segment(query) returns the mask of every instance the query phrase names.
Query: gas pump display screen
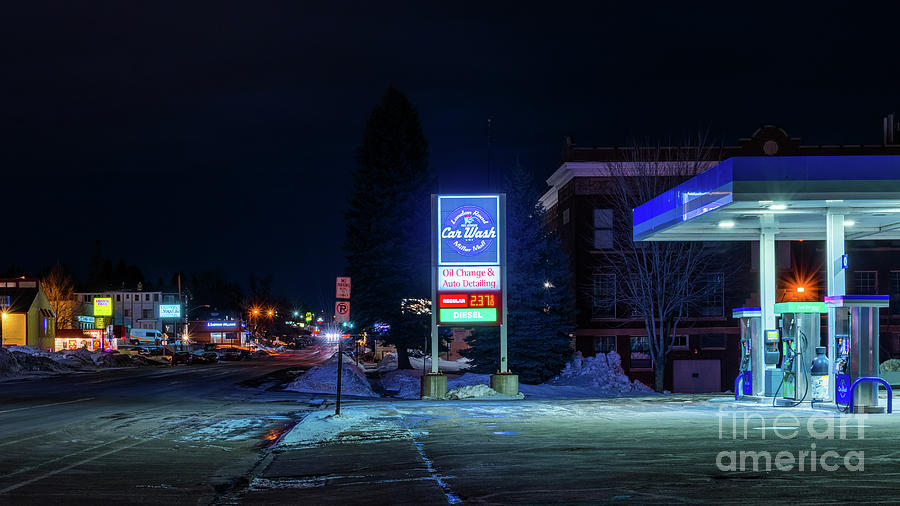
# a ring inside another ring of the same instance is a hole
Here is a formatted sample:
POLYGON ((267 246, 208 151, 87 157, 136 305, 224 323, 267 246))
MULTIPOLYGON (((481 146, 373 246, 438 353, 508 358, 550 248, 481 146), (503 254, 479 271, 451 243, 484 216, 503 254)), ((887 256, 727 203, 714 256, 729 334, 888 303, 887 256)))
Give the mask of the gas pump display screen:
POLYGON ((765 337, 766 341, 772 343, 770 342, 778 341, 779 337, 779 332, 776 328, 775 330, 766 330, 765 333, 765 337))
POLYGON ((500 292, 471 292, 454 294, 442 293, 438 294, 438 325, 450 323, 477 324, 495 325, 501 322, 501 315, 500 292))

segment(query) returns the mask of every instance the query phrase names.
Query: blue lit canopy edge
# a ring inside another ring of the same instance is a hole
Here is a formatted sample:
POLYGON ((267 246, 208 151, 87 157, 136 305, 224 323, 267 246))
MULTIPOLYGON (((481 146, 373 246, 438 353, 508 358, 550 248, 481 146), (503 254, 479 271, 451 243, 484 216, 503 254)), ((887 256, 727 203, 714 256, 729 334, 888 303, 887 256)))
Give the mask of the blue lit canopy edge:
POLYGON ((876 307, 878 308, 889 307, 889 295, 843 295, 841 296, 826 296, 824 300, 827 307, 876 307))
POLYGON ((698 241, 759 240, 760 216, 772 213, 779 240, 820 240, 825 238, 825 213, 828 208, 837 209, 854 224, 846 229, 846 239, 900 239, 900 156, 885 155, 881 156, 801 156, 779 157, 737 157, 726 160, 697 176, 658 196, 633 210, 633 238, 637 241, 653 240, 698 241), (718 226, 725 221, 729 226, 718 226))
POLYGON ((755 307, 748 307, 734 308, 732 311, 732 318, 755 317, 761 317, 761 308, 757 306, 755 307))

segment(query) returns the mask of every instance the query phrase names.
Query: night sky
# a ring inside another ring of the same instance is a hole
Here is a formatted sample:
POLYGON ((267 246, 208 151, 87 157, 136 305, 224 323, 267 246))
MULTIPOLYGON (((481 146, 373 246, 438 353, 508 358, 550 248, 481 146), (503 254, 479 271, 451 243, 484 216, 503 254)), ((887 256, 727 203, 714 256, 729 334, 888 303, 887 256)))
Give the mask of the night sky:
POLYGON ((60 260, 85 272, 97 238, 102 240, 104 255, 139 265, 151 281, 179 270, 224 268, 230 278, 245 283, 251 272, 274 274, 279 293, 315 303, 328 297, 343 266, 343 211, 365 119, 390 84, 405 92, 418 109, 442 191, 489 190, 487 119, 493 119, 492 166, 499 172, 519 162, 543 180, 557 168, 564 135, 572 135, 579 145, 621 145, 636 139, 682 138, 703 128, 717 141, 734 144, 763 124, 776 124, 807 143, 881 143, 881 116, 900 110, 898 14, 852 4, 791 7, 788 2, 647 3, 483 2, 138 2, 9 2, 0 16, 0 63, 0 181, 5 232, 0 247, 0 270, 14 263, 35 270, 60 260))

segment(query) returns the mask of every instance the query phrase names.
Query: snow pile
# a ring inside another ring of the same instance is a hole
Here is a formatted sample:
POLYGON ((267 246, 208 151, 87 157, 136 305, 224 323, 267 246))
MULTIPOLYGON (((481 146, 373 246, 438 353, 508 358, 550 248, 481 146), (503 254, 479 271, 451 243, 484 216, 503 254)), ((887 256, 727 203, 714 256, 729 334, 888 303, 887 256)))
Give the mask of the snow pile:
POLYGON ((558 376, 550 380, 545 384, 555 386, 569 386, 580 387, 598 395, 605 396, 653 392, 650 388, 638 381, 630 381, 621 367, 621 358, 614 350, 605 354, 584 358, 579 351, 575 357, 558 376))
POLYGON ((115 353, 93 352, 83 348, 58 352, 48 352, 28 346, 11 346, 0 351, 0 376, 7 377, 38 374, 43 373, 59 373, 75 371, 95 370, 103 368, 113 368, 147 366, 162 364, 142 357, 115 353))
POLYGON ((417 371, 407 370, 397 370, 389 372, 382 377, 381 382, 383 387, 387 390, 394 392, 393 397, 405 399, 419 399, 421 392, 421 377, 417 371))
POLYGON ((383 372, 397 370, 398 364, 397 354, 392 352, 385 355, 383 357, 378 363, 376 371, 383 372))
POLYGON ((900 359, 890 359, 880 364, 880 368, 881 372, 900 372, 900 359))
POLYGON ((37 373, 42 373, 65 372, 71 368, 43 355, 40 352, 36 353, 20 353, 15 350, 15 346, 8 349, 0 348, 0 376, 6 377, 10 377, 26 375, 37 373))
POLYGON ((464 386, 448 391, 447 396, 448 399, 455 400, 490 397, 502 395, 484 384, 476 384, 472 385, 464 386))
MULTIPOLYGON (((311 393, 336 394, 338 356, 334 355, 322 365, 314 367, 288 385, 285 390, 311 393)), ((355 361, 344 355, 341 370, 341 394, 361 396, 378 397, 373 391, 361 367, 356 367, 355 361)))

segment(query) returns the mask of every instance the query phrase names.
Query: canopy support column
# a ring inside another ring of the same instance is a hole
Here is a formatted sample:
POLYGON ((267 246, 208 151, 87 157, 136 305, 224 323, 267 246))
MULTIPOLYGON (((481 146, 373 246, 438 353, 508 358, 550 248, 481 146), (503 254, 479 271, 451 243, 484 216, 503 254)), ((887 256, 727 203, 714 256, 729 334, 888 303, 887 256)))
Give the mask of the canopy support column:
MULTIPOLYGON (((846 295, 846 277, 843 265, 843 257, 845 250, 844 210, 838 209, 828 209, 826 216, 826 258, 827 280, 827 296, 834 296, 846 295)), ((835 384, 834 362, 836 355, 836 308, 829 305, 828 310, 828 357, 831 364, 828 377, 829 393, 829 400, 834 400, 833 395, 835 384)))
MULTIPOLYGON (((774 305, 776 301, 775 235, 777 231, 774 225, 774 217, 770 215, 762 215, 760 219, 759 263, 760 289, 761 333, 768 329, 775 329, 775 320, 774 305)), ((759 339, 757 347, 752 353, 756 354, 756 364, 765 364, 765 354, 764 339, 759 339)), ((764 395, 764 381, 760 381, 753 384, 754 395, 764 395)))

